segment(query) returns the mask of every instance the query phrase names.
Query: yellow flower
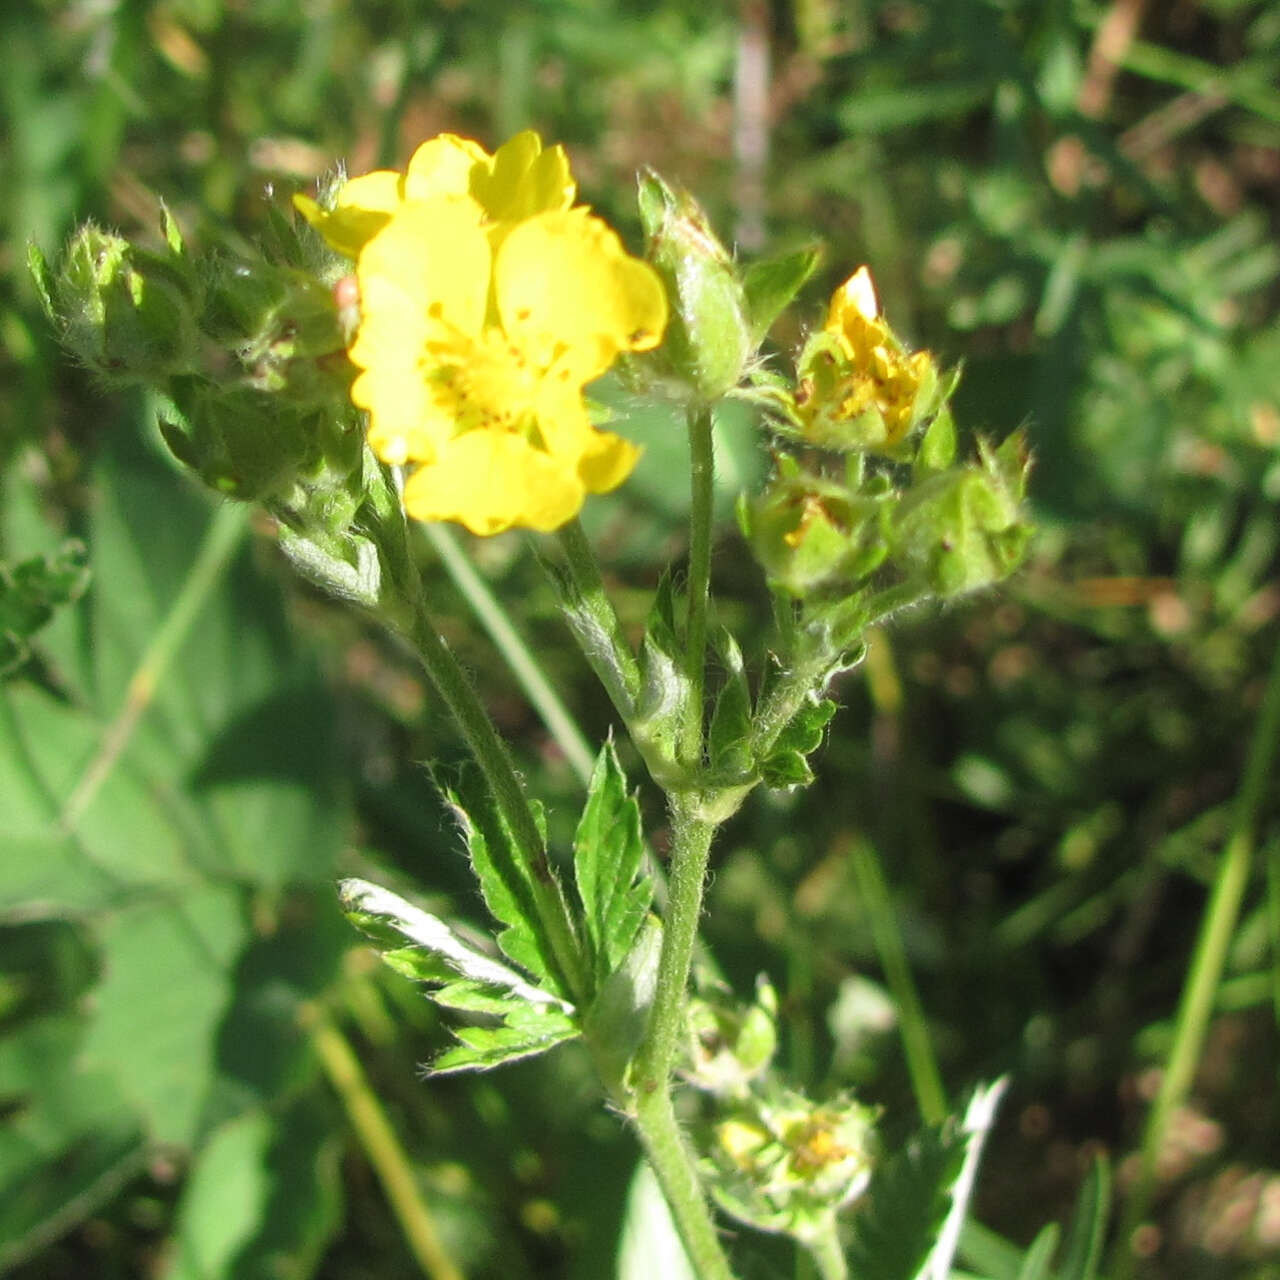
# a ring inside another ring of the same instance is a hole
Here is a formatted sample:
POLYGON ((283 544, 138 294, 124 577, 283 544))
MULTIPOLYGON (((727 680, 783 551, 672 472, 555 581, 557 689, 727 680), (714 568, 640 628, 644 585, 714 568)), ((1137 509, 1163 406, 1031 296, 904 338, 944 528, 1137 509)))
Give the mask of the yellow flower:
POLYGON ((537 136, 526 132, 489 157, 475 144, 446 135, 420 147, 404 176, 370 174, 347 185, 361 188, 317 224, 330 243, 355 249, 362 320, 349 353, 360 372, 350 392, 356 405, 369 411, 369 445, 387 462, 416 464, 402 495, 407 512, 420 520, 456 520, 480 535, 514 526, 550 531, 574 517, 588 492, 608 492, 630 474, 637 449, 616 435, 594 430, 583 399, 583 386, 604 372, 619 353, 655 347, 666 322, 666 297, 653 269, 626 253, 614 232, 583 208, 570 208, 574 191, 561 148, 543 151, 537 136))
POLYGON ((516 135, 490 156, 477 142, 444 133, 420 145, 403 173, 380 169, 350 180, 339 190, 333 209, 326 210, 305 195, 294 195, 294 205, 336 251, 353 258, 406 202, 427 200, 444 194, 472 200, 492 225, 511 223, 542 212, 566 210, 572 205, 576 189, 564 149, 558 145, 544 151, 540 137, 530 130, 516 135))
POLYGON ((893 449, 933 408, 937 383, 936 367, 928 352, 906 353, 881 316, 869 270, 863 265, 833 294, 824 328, 810 339, 800 359, 796 402, 805 438, 824 447, 843 449, 873 448, 893 449))

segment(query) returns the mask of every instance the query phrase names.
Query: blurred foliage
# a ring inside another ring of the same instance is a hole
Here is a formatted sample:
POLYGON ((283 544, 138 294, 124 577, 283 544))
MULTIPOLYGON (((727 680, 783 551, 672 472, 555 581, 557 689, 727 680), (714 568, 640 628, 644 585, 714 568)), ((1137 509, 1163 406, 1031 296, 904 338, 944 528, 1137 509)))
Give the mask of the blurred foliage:
MULTIPOLYGON (((3 583, 48 570, 7 657, 0 716, 0 1269, 24 1278, 406 1275, 413 1264, 316 1053, 304 1011, 321 1006, 346 1029, 405 1146, 445 1243, 468 1275, 602 1277, 625 1231, 629 1274, 644 1274, 631 1140, 601 1108, 572 1046, 492 1080, 414 1080, 445 1034, 408 985, 378 970, 339 917, 331 883, 351 872, 424 885, 451 920, 480 917, 452 827, 416 760, 457 758, 460 748, 402 653, 289 577, 262 531, 190 491, 164 459, 142 397, 108 397, 58 352, 23 264, 26 240, 51 253, 84 217, 159 243, 159 199, 194 240, 236 246, 268 233, 268 207, 344 158, 351 173, 405 157, 420 138, 446 128, 493 142, 527 125, 568 144, 585 196, 638 237, 633 172, 645 163, 694 190, 723 234, 748 249, 827 243, 807 314, 862 260, 872 264, 890 322, 947 363, 965 362, 955 416, 997 434, 1029 422, 1039 536, 1029 569, 998 595, 894 628, 848 679, 811 792, 753 796, 719 850, 707 936, 739 992, 765 969, 779 987, 783 1059, 815 1095, 852 1087, 905 1130, 912 1104, 877 980, 868 907, 858 896, 849 851, 865 841, 883 862, 950 1085, 1013 1071, 978 1201, 984 1221, 1025 1245, 1048 1217, 1065 1218, 1094 1150, 1131 1150, 1227 822, 1280 614, 1275 503, 1280 494, 1280 251, 1280 5, 1271 0, 1088 3, 1084 0, 749 0, 739 6, 611 0, 241 3, 230 0, 13 0, 0 14, 0 450, 3 583), (83 542, 93 586, 78 599, 80 562, 69 539, 83 542)), ((1251 892, 1194 1099, 1166 1161, 1153 1275, 1274 1277, 1280 1237, 1264 1210, 1280 1186, 1272 997, 1276 965, 1260 884, 1251 892)), ((601 391, 648 453, 632 485, 587 512, 625 616, 639 627, 659 568, 682 548, 684 442, 663 415, 629 416, 624 392, 601 391)), ((567 845, 578 786, 440 569, 423 557, 443 617, 567 845)), ((574 656, 522 542, 503 538, 471 550, 592 737, 603 737, 610 713, 574 656)), ((722 612, 745 630, 765 599, 727 519, 715 568, 722 612)), ((746 414, 720 424, 725 504, 763 465, 746 414)), ((746 1274, 792 1274, 784 1247, 761 1243, 746 1274)), ((784 350, 804 338, 794 317, 774 327, 784 350)), ((660 844, 663 815, 641 794, 660 844)))

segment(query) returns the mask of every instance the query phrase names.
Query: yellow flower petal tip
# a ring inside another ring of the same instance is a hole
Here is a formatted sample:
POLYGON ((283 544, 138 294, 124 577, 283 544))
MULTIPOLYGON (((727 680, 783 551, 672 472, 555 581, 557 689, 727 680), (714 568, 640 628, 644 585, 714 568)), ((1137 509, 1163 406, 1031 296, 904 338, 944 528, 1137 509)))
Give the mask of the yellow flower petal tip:
POLYGON ((483 536, 517 526, 546 532, 576 516, 587 494, 612 491, 633 471, 639 450, 620 437, 593 429, 582 390, 623 352, 646 350, 660 342, 667 318, 665 291, 652 268, 627 253, 614 231, 584 208, 571 207, 576 190, 563 147, 544 148, 537 133, 517 134, 490 157, 476 142, 444 134, 419 146, 403 175, 383 171, 350 181, 329 212, 302 196, 296 206, 332 245, 356 257, 361 319, 348 355, 359 370, 351 391, 353 403, 369 412, 369 444, 386 462, 416 466, 404 487, 404 507, 414 519, 455 521, 483 536))
POLYGON ((867 321, 874 321, 881 315, 874 285, 868 268, 863 264, 837 291, 836 296, 843 310, 855 312, 867 321))

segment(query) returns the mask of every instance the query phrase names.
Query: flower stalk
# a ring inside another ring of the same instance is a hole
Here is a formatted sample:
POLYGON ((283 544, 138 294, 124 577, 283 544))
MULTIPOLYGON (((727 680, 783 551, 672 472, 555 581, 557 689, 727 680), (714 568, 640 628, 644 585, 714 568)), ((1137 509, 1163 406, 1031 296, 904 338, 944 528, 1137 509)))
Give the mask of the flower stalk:
POLYGON ((544 841, 507 748, 461 666, 431 620, 419 590, 415 599, 409 638, 429 678, 452 715, 482 773, 528 871, 540 923, 546 931, 565 989, 579 1003, 589 994, 581 948, 564 893, 550 863, 544 841))

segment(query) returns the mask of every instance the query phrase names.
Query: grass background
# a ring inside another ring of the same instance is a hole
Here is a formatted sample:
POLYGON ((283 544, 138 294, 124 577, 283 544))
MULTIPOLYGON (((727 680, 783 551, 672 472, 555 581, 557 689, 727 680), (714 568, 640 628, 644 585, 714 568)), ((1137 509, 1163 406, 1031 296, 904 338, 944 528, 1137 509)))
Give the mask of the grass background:
MULTIPOLYGON (((720 844, 705 931, 741 993, 765 970, 782 992, 784 1067, 814 1093, 849 1085, 884 1107, 888 1134, 910 1128, 913 1105, 896 1036, 870 1029, 882 979, 851 852, 879 856, 950 1090, 1007 1070, 1014 1081, 982 1175, 980 1218, 1019 1243, 1067 1210, 1092 1153, 1134 1151, 1223 844, 1275 642, 1280 426, 1277 216, 1280 211, 1280 4, 1247 0, 633 3, 605 0, 434 3, 11 2, 0 15, 0 537, 9 563, 78 535, 89 545, 95 585, 55 619, 0 697, 0 1270, 21 1277, 391 1277, 416 1270, 300 1009, 319 1007, 343 1031, 390 1116, 449 1249, 468 1276, 608 1276, 637 1155, 572 1049, 492 1077, 421 1084, 412 1073, 446 1038, 427 1003, 370 962, 333 903, 332 879, 353 871, 417 888, 450 914, 482 919, 455 836, 421 764, 461 750, 406 655, 293 580, 248 513, 216 508, 165 461, 142 396, 105 396, 56 349, 22 264, 27 239, 53 253, 82 218, 154 238, 161 197, 196 244, 253 241, 266 212, 342 157, 352 172, 405 159, 419 139, 448 128, 492 144, 526 126, 568 145, 583 195, 636 241, 633 172, 646 163, 693 188, 742 256, 821 237, 825 269, 773 337, 793 349, 830 287, 867 260, 895 327, 966 370, 956 409, 962 424, 994 434, 1030 422, 1038 537, 1029 565, 1001 591, 895 625, 841 688, 842 709, 808 794, 755 796, 720 844), (159 675, 135 724, 128 720, 138 670, 159 675), (99 778, 90 768, 114 725, 122 743, 99 778)), ((1280 1276, 1276 1015, 1277 830, 1268 794, 1258 820, 1258 853, 1192 1099, 1162 1157, 1151 1275, 1280 1276)), ((635 483, 587 512, 626 617, 639 625, 658 570, 683 547, 683 440, 669 422, 634 422, 648 449, 635 483)), ((561 829, 573 823, 579 785, 434 558, 423 552, 443 621, 561 829)), ((607 732, 610 712, 574 654, 519 538, 467 546, 594 740, 607 732)), ((714 565, 721 615, 748 638, 765 625, 763 592, 727 519, 714 565)), ((763 466, 750 421, 722 426, 724 498, 763 466)), ((804 1275, 785 1247, 752 1238, 742 1264, 749 1275, 804 1275)), ((663 813, 641 793, 659 841, 663 813)))

